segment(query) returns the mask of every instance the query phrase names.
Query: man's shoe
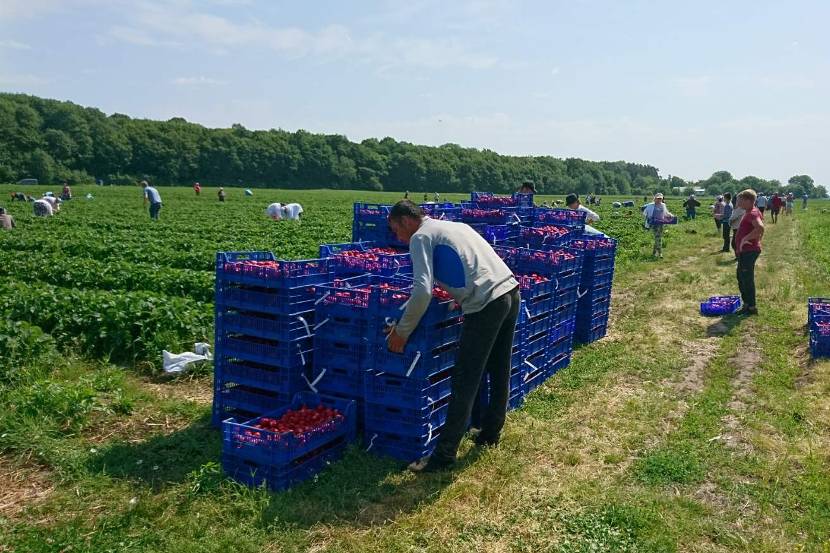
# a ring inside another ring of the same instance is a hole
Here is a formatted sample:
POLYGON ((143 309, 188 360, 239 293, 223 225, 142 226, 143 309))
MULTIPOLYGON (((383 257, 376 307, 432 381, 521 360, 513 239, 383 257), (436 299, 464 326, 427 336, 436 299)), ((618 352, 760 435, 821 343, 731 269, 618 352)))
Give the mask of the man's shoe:
POLYGON ((418 473, 432 473, 447 470, 453 467, 455 463, 452 461, 440 460, 432 456, 426 456, 410 464, 408 468, 411 472, 418 473))
POLYGON ((478 435, 473 442, 476 447, 493 447, 497 446, 499 442, 498 438, 494 439, 490 439, 480 435, 478 435))
POLYGON ((754 307, 743 306, 740 310, 736 312, 736 315, 743 316, 757 315, 758 313, 757 309, 758 308, 754 307))

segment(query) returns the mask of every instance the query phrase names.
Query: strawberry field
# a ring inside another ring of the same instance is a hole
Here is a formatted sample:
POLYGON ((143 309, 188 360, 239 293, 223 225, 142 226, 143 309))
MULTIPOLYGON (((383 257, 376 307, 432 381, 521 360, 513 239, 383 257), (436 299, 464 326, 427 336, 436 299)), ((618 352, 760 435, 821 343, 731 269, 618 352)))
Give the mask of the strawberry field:
MULTIPOLYGON (((351 240, 352 205, 355 201, 394 202, 400 194, 338 191, 291 191, 257 190, 254 197, 245 197, 241 190, 231 190, 227 202, 218 202, 212 189, 205 189, 198 198, 190 188, 161 188, 164 204, 160 222, 150 221, 139 188, 77 188, 74 199, 65 203, 59 215, 51 218, 35 218, 30 204, 18 202, 7 204, 18 225, 17 231, 0 234, 0 307, 11 319, 31 323, 53 336, 63 347, 91 357, 151 368, 159 362, 161 350, 183 351, 197 341, 212 341, 213 270, 217 251, 269 250, 285 260, 317 257, 320 243, 342 243, 351 240), (305 210, 302 222, 272 221, 264 216, 264 208, 273 201, 302 203, 305 210)), ((650 237, 641 227, 638 212, 624 211, 613 218, 607 206, 598 228, 620 239, 620 263, 640 257, 650 237)), ((0 187, 0 197, 6 197, 15 187, 0 187)), ((449 195, 447 202, 467 198, 449 195)))

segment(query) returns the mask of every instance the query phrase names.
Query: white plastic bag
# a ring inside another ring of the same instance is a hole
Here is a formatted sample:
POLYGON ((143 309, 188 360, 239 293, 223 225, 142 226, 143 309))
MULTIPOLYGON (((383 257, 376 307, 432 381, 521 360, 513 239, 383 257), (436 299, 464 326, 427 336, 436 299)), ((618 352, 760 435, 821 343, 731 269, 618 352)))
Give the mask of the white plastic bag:
POLYGON ((185 352, 180 354, 176 354, 163 350, 163 370, 169 374, 177 374, 185 371, 189 365, 199 361, 212 360, 213 357, 210 351, 210 345, 206 343, 195 343, 194 348, 195 352, 185 352))

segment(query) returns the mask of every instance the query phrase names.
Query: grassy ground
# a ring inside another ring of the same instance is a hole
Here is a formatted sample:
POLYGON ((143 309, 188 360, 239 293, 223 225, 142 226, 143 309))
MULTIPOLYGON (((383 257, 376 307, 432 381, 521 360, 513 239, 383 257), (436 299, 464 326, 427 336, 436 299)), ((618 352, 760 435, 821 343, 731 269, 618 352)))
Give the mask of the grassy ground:
POLYGON ((757 273, 760 315, 749 319, 699 317, 697 302, 710 295, 735 292, 734 264, 728 254, 718 253, 720 243, 710 218, 677 228, 660 261, 633 256, 614 283, 611 333, 606 339, 577 351, 572 364, 531 395, 524 408, 510 414, 501 445, 481 452, 463 442, 461 468, 447 475, 416 476, 356 448, 317 479, 281 495, 246 489, 223 478, 217 462, 222 437, 208 426, 211 380, 208 374, 165 383, 109 367, 56 359, 46 350, 36 364, 50 373, 47 381, 30 371, 2 395, 3 405, 12 406, 16 417, 0 417, 6 455, 0 459, 0 550, 35 551, 534 551, 830 551, 830 362, 811 362, 805 347, 806 296, 830 296, 827 271, 830 248, 814 237, 828 235, 830 218, 817 209, 769 226, 757 273))

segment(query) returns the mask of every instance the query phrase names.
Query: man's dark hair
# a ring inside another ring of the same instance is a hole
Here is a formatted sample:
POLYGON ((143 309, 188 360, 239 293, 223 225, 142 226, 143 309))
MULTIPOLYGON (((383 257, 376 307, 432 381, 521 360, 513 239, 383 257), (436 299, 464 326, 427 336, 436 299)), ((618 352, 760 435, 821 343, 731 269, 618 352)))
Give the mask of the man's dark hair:
POLYGON ((424 212, 418 205, 407 199, 405 199, 397 202, 392 208, 389 215, 389 219, 400 220, 405 217, 409 217, 420 220, 424 217, 424 212))
POLYGON ((5 208, 1 207, 0 208, 0 215, 4 215, 6 212, 5 208))
POLYGON ((534 182, 531 180, 524 180, 520 188, 521 189, 527 188, 528 189, 534 194, 536 193, 535 186, 534 182))
POLYGON ((565 205, 569 206, 579 200, 579 198, 577 194, 572 193, 567 195, 565 201, 565 205))
POLYGON ((731 199, 732 196, 731 193, 728 192, 724 194, 724 199, 731 199))

